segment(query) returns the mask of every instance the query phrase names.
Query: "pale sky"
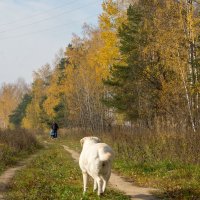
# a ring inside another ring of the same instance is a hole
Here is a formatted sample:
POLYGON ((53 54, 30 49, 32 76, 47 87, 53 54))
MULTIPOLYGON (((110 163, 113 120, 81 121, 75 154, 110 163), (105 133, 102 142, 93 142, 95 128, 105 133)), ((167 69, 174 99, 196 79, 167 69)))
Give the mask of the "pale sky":
POLYGON ((101 4, 103 0, 0 0, 0 85, 4 82, 14 82, 19 78, 24 78, 29 84, 32 80, 32 72, 36 70, 47 63, 52 64, 55 55, 61 47, 64 49, 70 41, 73 33, 80 35, 83 23, 86 22, 90 24, 96 25, 98 20, 98 16, 101 12, 101 4))

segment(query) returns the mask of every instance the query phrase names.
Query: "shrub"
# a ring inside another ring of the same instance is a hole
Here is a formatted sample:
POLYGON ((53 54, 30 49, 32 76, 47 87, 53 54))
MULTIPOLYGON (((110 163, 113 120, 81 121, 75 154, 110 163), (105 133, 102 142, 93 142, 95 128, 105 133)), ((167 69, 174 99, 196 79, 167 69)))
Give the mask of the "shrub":
POLYGON ((22 129, 17 129, 15 130, 0 130, 0 172, 5 169, 5 167, 16 163, 19 159, 33 152, 38 148, 40 147, 40 145, 37 140, 34 134, 26 130, 22 129))

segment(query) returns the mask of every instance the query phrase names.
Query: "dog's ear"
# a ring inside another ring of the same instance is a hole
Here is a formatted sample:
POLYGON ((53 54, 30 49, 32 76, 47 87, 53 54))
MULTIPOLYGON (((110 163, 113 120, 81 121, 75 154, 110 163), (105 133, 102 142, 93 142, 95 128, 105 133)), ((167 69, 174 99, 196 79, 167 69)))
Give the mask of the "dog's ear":
POLYGON ((84 142, 84 138, 83 137, 80 141, 81 146, 83 146, 84 142))
POLYGON ((101 139, 98 138, 97 141, 99 143, 101 143, 101 139))
POLYGON ((97 137, 92 137, 90 138, 98 143, 102 142, 100 141, 102 140, 97 137))

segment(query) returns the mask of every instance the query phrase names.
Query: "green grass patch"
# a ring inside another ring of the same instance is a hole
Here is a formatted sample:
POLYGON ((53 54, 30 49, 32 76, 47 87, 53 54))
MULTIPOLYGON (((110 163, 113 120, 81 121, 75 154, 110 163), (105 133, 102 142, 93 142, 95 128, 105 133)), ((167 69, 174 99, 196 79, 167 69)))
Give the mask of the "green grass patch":
MULTIPOLYGON (((23 199, 34 200, 57 200, 55 199, 64 200, 94 200, 99 199, 96 193, 92 193, 92 186, 90 182, 89 190, 86 195, 83 196, 82 191, 82 175, 78 165, 64 149, 59 145, 53 144, 55 145, 49 145, 49 147, 41 152, 38 157, 33 160, 27 167, 27 168, 17 174, 12 183, 9 191, 7 197, 8 200, 19 200, 23 199)), ((110 200, 128 200, 129 198, 118 192, 108 188, 105 194, 101 199, 110 200)))
POLYGON ((19 162, 19 161, 28 157, 31 153, 35 152, 35 150, 31 151, 27 151, 23 150, 21 152, 17 152, 13 149, 9 147, 5 146, 6 147, 0 148, 0 149, 2 156, 1 154, 0 171, 0 175, 3 171, 7 170, 5 169, 14 165, 19 162))
POLYGON ((200 166, 186 165, 174 162, 167 161, 151 163, 139 163, 132 161, 128 161, 116 159, 114 165, 114 169, 119 173, 126 177, 129 177, 130 180, 134 180, 135 183, 141 186, 147 186, 153 187, 161 189, 156 195, 163 199, 192 200, 192 199, 196 200, 200 198, 200 166))

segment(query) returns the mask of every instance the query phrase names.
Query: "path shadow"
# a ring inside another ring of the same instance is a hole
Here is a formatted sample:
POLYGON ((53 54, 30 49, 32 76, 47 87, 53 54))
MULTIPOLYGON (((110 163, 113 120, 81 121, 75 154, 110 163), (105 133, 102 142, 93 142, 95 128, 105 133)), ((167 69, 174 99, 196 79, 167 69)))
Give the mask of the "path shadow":
POLYGON ((6 192, 4 191, 7 190, 9 188, 8 184, 2 183, 0 183, 0 193, 2 192, 6 192))
POLYGON ((137 195, 130 195, 128 196, 134 199, 137 199, 140 200, 138 199, 143 200, 160 200, 154 196, 150 194, 151 195, 143 194, 139 194, 137 195))
POLYGON ((200 200, 200 191, 198 190, 197 190, 190 188, 184 188, 180 189, 168 190, 164 192, 160 192, 156 193, 159 198, 162 199, 175 199, 177 200, 181 199, 196 200, 200 200))

